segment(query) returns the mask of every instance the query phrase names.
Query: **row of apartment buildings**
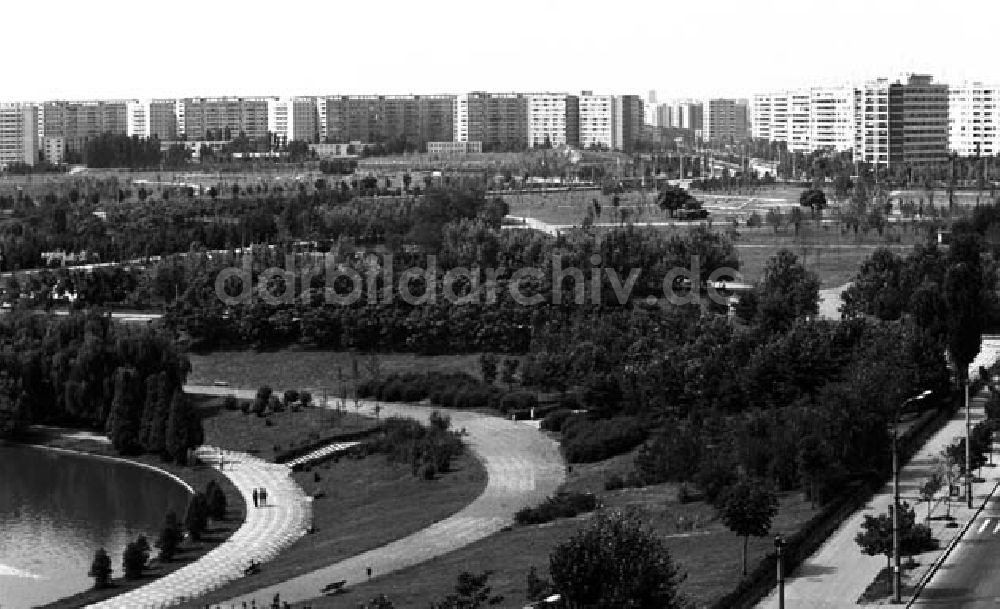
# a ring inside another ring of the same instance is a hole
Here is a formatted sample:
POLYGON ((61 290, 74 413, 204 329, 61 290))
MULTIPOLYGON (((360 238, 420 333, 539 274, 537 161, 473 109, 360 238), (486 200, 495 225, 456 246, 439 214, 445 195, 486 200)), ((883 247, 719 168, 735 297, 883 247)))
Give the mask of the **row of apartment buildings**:
POLYGON ((430 142, 480 142, 483 150, 521 150, 532 147, 565 145, 632 151, 643 127, 643 100, 635 95, 596 95, 586 90, 577 96, 565 93, 499 93, 473 92, 462 95, 365 95, 302 97, 224 97, 134 100, 54 101, 0 105, 0 164, 36 161, 41 150, 47 160, 58 163, 66 152, 81 152, 87 140, 104 133, 156 138, 163 142, 179 141, 226 140, 243 134, 252 140, 276 136, 287 141, 299 140, 311 143, 355 142, 404 144, 423 150, 430 142))
POLYGON ((935 82, 929 75, 909 75, 904 81, 881 78, 855 86, 823 87, 755 95, 752 104, 752 137, 785 143, 792 152, 809 152, 823 149, 852 152, 855 159, 879 165, 922 164, 944 161, 951 152, 963 156, 1000 154, 1000 141, 997 128, 1000 122, 997 106, 1000 88, 976 83, 953 86, 935 82))

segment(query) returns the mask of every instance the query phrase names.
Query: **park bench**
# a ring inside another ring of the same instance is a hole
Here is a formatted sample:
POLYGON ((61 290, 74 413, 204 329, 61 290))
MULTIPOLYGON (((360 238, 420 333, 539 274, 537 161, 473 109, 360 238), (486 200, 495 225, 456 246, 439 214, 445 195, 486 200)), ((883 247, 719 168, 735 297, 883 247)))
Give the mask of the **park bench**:
POLYGON ((325 586, 320 592, 325 595, 336 594, 344 592, 344 588, 346 584, 346 580, 342 580, 340 581, 331 583, 325 586))

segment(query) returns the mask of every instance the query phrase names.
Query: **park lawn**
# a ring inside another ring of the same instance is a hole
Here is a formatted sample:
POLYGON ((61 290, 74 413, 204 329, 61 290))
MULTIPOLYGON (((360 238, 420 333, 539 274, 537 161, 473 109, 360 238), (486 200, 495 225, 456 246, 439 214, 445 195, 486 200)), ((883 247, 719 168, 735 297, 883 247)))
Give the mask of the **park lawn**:
MULTIPOLYGON (((604 490, 604 481, 611 475, 631 472, 636 450, 601 462, 571 465, 563 489, 572 491, 597 493, 605 507, 638 509, 649 527, 662 536, 675 562, 687 575, 680 589, 699 607, 707 606, 733 589, 740 577, 742 542, 716 519, 714 508, 702 501, 678 503, 676 484, 660 484, 638 489, 604 490)), ((493 592, 504 596, 503 607, 520 607, 527 604, 526 575, 533 565, 541 577, 548 578, 549 553, 560 543, 569 538, 589 520, 590 515, 531 526, 515 526, 454 552, 354 587, 343 594, 299 603, 297 607, 352 607, 383 593, 399 607, 425 607, 451 593, 459 573, 492 570, 489 582, 493 592)), ((818 512, 798 493, 780 494, 780 508, 772 527, 772 533, 791 534, 818 512)), ((750 539, 747 566, 752 571, 756 563, 774 549, 772 536, 750 539)))
MULTIPOLYGON (((155 559, 156 549, 151 550, 152 558, 143 578, 131 582, 119 577, 113 580, 113 587, 105 590, 90 590, 44 605, 44 609, 67 609, 89 605, 144 585, 198 559, 229 538, 243 523, 246 513, 246 506, 241 494, 227 478, 211 466, 205 465, 186 467, 164 462, 157 457, 141 455, 128 460, 155 466, 179 477, 197 491, 203 491, 210 480, 215 480, 225 493, 227 501, 227 519, 222 522, 211 521, 208 530, 198 542, 187 539, 183 541, 174 560, 168 563, 161 563, 155 559)), ((85 439, 73 439, 51 435, 43 438, 33 439, 33 443, 107 456, 119 456, 110 445, 85 439)), ((120 574, 120 557, 112 556, 112 565, 116 573, 120 574)), ((81 565, 80 569, 87 569, 90 565, 81 565)), ((156 538, 149 538, 152 545, 156 538)), ((183 518, 184 514, 178 514, 178 518, 183 518)))
POLYGON ((294 413, 289 409, 262 417, 237 411, 224 410, 221 406, 223 398, 212 396, 191 396, 194 403, 203 414, 203 423, 206 445, 253 454, 267 461, 274 461, 276 453, 312 443, 328 437, 371 429, 377 425, 377 420, 353 413, 319 408, 306 408, 294 413), (266 420, 271 420, 272 425, 268 426, 266 420))
POLYGON ((481 494, 487 482, 487 473, 477 458, 467 453, 454 461, 452 471, 431 481, 425 481, 412 475, 409 464, 390 464, 384 455, 372 455, 362 459, 345 458, 325 463, 309 471, 295 472, 295 480, 312 496, 320 495, 313 504, 315 532, 302 538, 264 566, 260 574, 234 582, 185 606, 201 608, 328 565, 409 535, 459 511, 481 494))
MULTIPOLYGON (((362 381, 370 377, 368 366, 369 355, 347 351, 324 351, 293 349, 260 352, 250 350, 216 351, 202 354, 196 353, 187 354, 193 367, 187 383, 198 385, 210 385, 216 381, 224 381, 234 388, 252 389, 265 385, 282 390, 292 388, 311 391, 315 400, 320 399, 324 389, 331 398, 337 396, 342 386, 353 396, 352 360, 356 357, 362 381)), ((481 373, 478 353, 454 355, 425 356, 409 353, 378 353, 380 375, 411 372, 463 372, 479 378, 481 373)))

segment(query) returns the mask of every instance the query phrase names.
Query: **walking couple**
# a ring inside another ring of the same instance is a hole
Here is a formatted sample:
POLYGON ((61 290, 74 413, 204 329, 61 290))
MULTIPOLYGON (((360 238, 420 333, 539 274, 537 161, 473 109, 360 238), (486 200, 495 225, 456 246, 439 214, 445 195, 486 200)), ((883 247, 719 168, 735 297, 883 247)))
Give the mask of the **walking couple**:
POLYGON ((255 508, 264 507, 267 503, 267 492, 265 487, 261 487, 259 488, 254 488, 252 493, 254 505, 255 508))

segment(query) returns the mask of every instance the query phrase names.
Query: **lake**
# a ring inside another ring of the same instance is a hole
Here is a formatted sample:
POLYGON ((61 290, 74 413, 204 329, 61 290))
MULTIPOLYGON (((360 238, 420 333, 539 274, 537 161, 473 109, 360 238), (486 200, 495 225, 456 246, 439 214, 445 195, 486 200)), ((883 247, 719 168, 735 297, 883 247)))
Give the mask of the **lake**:
POLYGON ((103 546, 111 558, 114 577, 122 575, 122 553, 127 543, 144 533, 153 545, 167 511, 173 508, 181 518, 188 499, 187 490, 173 479, 148 469, 114 461, 26 446, 0 444, 0 609, 13 609, 47 603, 89 588, 94 582, 87 575, 96 550, 103 546))

